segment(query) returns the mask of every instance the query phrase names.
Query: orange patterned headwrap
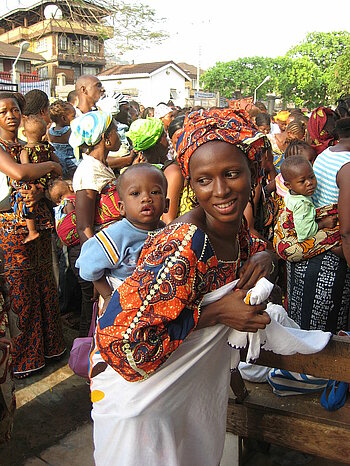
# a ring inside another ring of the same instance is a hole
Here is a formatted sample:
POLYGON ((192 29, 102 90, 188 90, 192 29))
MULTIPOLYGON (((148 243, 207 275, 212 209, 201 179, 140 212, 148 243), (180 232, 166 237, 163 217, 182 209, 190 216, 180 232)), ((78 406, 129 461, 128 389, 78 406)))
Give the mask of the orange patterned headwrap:
POLYGON ((269 143, 264 134, 257 132, 254 126, 251 122, 247 112, 243 110, 225 109, 212 109, 208 110, 201 110, 193 112, 186 116, 183 131, 179 138, 177 146, 178 162, 185 178, 189 176, 189 162, 191 157, 197 148, 203 144, 215 140, 226 142, 237 146, 245 153, 250 160, 257 161, 260 167, 261 155, 262 149, 268 147, 269 143))

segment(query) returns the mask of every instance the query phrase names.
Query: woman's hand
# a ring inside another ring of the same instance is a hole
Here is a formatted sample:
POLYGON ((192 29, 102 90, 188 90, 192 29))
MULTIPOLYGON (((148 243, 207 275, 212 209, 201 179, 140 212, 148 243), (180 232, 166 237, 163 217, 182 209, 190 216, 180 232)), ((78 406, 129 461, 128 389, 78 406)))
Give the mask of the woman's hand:
POLYGON ((251 332, 256 332, 260 329, 264 329, 270 321, 270 317, 264 310, 267 306, 264 304, 252 306, 244 303, 244 298, 247 292, 243 290, 234 290, 234 291, 225 296, 218 301, 203 308, 197 327, 198 329, 219 324, 223 324, 240 331, 251 332))
POLYGON ((132 163, 134 166, 134 164, 145 163, 148 161, 146 159, 141 152, 139 153, 134 153, 137 154, 134 159, 132 163))
POLYGON ((52 161, 52 168, 50 171, 50 173, 56 177, 61 177, 63 172, 62 171, 62 167, 59 162, 59 160, 56 155, 56 161, 52 161))
POLYGON ((40 200, 44 197, 44 190, 42 186, 40 185, 30 184, 30 189, 20 189, 20 192, 25 203, 28 208, 32 207, 40 200))
POLYGON ((237 288, 247 290, 255 286, 258 280, 263 277, 269 278, 273 271, 275 267, 273 259, 271 255, 268 251, 262 251, 255 254, 248 259, 243 265, 239 271, 239 276, 240 280, 237 284, 237 288))

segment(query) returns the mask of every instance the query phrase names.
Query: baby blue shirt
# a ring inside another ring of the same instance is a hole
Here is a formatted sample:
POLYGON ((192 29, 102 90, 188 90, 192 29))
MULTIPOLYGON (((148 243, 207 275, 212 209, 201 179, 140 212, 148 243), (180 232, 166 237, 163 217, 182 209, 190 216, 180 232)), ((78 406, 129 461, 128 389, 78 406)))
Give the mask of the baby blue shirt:
POLYGON ((136 267, 141 250, 148 235, 148 231, 139 229, 132 225, 126 218, 117 222, 102 230, 83 244, 80 255, 76 262, 76 266, 79 270, 80 277, 87 281, 94 281, 98 280, 104 275, 110 276, 123 281, 132 274, 136 267))

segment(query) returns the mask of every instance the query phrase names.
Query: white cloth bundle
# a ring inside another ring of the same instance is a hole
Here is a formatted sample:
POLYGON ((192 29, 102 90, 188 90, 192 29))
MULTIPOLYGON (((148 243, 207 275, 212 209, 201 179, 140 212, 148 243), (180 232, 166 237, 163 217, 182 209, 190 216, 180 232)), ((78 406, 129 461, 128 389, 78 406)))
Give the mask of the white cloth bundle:
MULTIPOLYGON (((295 323, 287 317, 290 327, 285 327, 278 322, 277 314, 283 311, 285 313, 284 309, 280 306, 270 304, 266 310, 270 314, 271 321, 264 330, 259 330, 255 333, 249 332, 241 332, 233 329, 229 332, 228 339, 228 344, 234 349, 239 350, 249 345, 246 360, 247 363, 254 361, 259 357, 261 348, 272 351, 277 354, 290 355, 297 353, 306 354, 310 354, 318 352, 326 346, 331 336, 331 332, 325 332, 318 330, 307 331, 299 329, 295 323)), ((270 294, 273 288, 273 284, 263 277, 257 283, 253 289, 249 290, 246 296, 249 300, 250 304, 259 304, 266 300, 270 294)), ((218 300, 228 293, 232 291, 236 285, 237 280, 206 295, 203 300, 202 307, 218 300)), ((239 351, 235 351, 232 355, 231 362, 231 368, 237 367, 240 359, 239 351)))

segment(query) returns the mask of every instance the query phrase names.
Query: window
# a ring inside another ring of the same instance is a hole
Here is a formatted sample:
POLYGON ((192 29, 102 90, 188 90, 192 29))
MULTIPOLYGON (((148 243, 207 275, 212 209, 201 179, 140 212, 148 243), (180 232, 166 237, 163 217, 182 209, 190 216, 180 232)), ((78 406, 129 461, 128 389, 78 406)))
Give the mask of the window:
POLYGON ((94 40, 90 40, 90 52, 94 54, 97 54, 99 51, 99 45, 98 41, 94 40))
POLYGON ((0 60, 0 70, 1 72, 4 71, 4 65, 3 60, 0 60))
POLYGON ((90 75, 94 75, 98 74, 98 69, 95 68, 97 67, 87 67, 89 66, 85 67, 85 65, 83 69, 83 74, 90 75))
POLYGON ((48 49, 48 47, 47 38, 42 38, 36 43, 36 47, 35 48, 36 52, 40 52, 47 51, 48 49))
POLYGON ((91 44, 89 39, 83 39, 83 53, 88 53, 89 51, 90 46, 91 48, 91 44))
POLYGON ((173 98, 174 100, 178 99, 178 93, 176 89, 170 89, 170 97, 171 101, 173 98))
POLYGON ((192 79, 192 89, 196 89, 197 87, 197 79, 192 79))
POLYGON ((48 67, 43 67, 38 69, 38 75, 40 79, 48 78, 48 67))
POLYGON ((67 51, 68 47, 68 40, 67 36, 63 35, 60 35, 58 41, 58 45, 59 51, 67 51))

